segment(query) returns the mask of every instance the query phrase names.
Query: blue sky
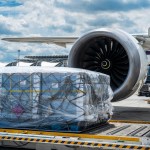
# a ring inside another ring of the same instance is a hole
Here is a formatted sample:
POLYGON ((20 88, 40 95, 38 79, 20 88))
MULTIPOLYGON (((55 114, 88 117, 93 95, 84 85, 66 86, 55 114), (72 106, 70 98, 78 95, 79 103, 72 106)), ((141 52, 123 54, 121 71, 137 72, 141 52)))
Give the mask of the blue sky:
MULTIPOLYGON (((120 28, 130 33, 140 33, 147 32, 147 30, 150 25, 150 0, 0 0, 0 38, 7 37, 40 36, 78 36, 91 30, 98 28, 105 27, 116 28, 120 28)), ((28 55, 46 55, 67 54, 69 53, 70 45, 65 49, 55 45, 39 44, 15 43, 11 43, 0 41, 0 62, 9 62, 14 60, 17 56, 17 50, 20 49, 21 51, 21 57, 28 55)))

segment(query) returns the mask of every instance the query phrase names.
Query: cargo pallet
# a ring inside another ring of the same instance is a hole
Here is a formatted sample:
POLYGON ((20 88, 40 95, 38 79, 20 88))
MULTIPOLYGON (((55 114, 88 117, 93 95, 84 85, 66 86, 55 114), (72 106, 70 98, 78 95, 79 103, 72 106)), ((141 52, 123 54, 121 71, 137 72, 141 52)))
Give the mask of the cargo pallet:
POLYGON ((140 150, 150 150, 150 122, 140 121, 136 121, 116 120, 111 120, 108 125, 102 126, 100 128, 96 128, 91 130, 86 133, 69 133, 57 132, 35 131, 27 130, 5 129, 0 129, 0 140, 3 141, 13 141, 17 142, 17 141, 37 144, 41 143, 48 144, 55 144, 64 146, 77 147, 93 148, 108 149, 114 149, 125 150, 129 149, 140 150))

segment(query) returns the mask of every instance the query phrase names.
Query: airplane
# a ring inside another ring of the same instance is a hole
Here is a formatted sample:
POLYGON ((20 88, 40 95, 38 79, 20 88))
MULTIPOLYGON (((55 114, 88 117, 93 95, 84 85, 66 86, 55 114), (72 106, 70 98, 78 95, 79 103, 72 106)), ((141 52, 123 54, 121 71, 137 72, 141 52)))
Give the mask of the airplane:
POLYGON ((135 93, 139 87, 143 84, 146 78, 148 67, 148 59, 145 52, 146 51, 150 50, 150 27, 148 30, 148 34, 130 34, 120 29, 104 28, 94 30, 90 31, 79 37, 32 37, 10 38, 3 38, 2 40, 13 42, 19 42, 40 43, 55 44, 61 46, 66 47, 67 44, 73 44, 70 52, 68 58, 68 65, 69 67, 86 69, 107 74, 110 76, 110 84, 112 89, 114 93, 114 97, 112 101, 119 101, 128 97, 135 93))

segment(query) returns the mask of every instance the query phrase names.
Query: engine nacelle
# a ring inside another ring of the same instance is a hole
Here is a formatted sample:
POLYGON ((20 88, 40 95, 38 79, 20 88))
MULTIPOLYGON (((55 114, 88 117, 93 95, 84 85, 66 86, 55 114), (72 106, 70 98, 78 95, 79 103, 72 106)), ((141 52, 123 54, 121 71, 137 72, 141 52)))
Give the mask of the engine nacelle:
POLYGON ((81 68, 99 72, 104 73, 110 75, 110 84, 114 93, 114 97, 112 101, 116 101, 121 100, 128 97, 134 93, 145 79, 147 72, 147 58, 145 53, 142 47, 134 37, 127 33, 121 30, 117 29, 102 28, 102 29, 95 30, 88 33, 79 38, 75 43, 72 48, 69 55, 68 66, 76 68, 81 68))

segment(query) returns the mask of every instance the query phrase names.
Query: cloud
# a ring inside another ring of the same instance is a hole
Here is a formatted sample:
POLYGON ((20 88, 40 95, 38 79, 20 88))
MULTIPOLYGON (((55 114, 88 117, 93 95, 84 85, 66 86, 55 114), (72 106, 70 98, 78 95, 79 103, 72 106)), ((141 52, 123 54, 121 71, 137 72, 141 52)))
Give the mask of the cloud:
POLYGON ((55 3, 56 6, 60 8, 64 8, 72 12, 73 11, 83 12, 87 13, 103 11, 126 11, 135 10, 143 8, 149 8, 150 6, 150 1, 148 0, 132 0, 134 1, 126 0, 86 0, 74 1, 70 1, 67 3, 63 2, 65 1, 56 0, 55 3))
POLYGON ((111 27, 112 25, 116 25, 120 28, 124 28, 128 27, 128 28, 136 25, 134 21, 135 20, 133 20, 128 17, 124 15, 118 14, 120 15, 117 15, 111 16, 107 14, 105 15, 109 17, 105 17, 104 15, 99 15, 95 18, 93 18, 87 21, 87 24, 92 27, 94 28, 105 27, 111 27))
POLYGON ((3 35, 19 35, 21 33, 17 32, 13 31, 14 30, 9 29, 9 27, 2 23, 0 23, 0 34, 3 35))
POLYGON ((12 10, 7 11, 3 10, 5 11, 0 11, 0 14, 3 16, 15 16, 19 15, 19 12, 12 11, 12 10))
POLYGON ((0 3, 0 7, 4 7, 5 6, 10 7, 14 7, 22 5, 23 4, 18 1, 14 0, 1 0, 0 3))
MULTIPOLYGON (((88 31, 97 28, 105 27, 116 28, 120 28, 130 33, 134 33, 147 32, 147 30, 150 25, 150 18, 147 16, 150 12, 150 0, 121 0, 82 0, 78 1, 68 0, 46 0, 42 1, 40 0, 36 0, 36 2, 32 0, 26 0, 22 1, 18 0, 2 0, 0 3, 0 38, 9 37, 13 37, 22 36, 20 37, 29 36, 79 36, 88 31)), ((49 55, 68 54, 71 47, 70 45, 67 49, 54 45, 40 44, 16 43, 12 43, 0 41, 0 61, 7 62, 13 61, 17 56, 17 50, 20 49, 21 51, 21 57, 24 57, 26 55, 49 55)))

